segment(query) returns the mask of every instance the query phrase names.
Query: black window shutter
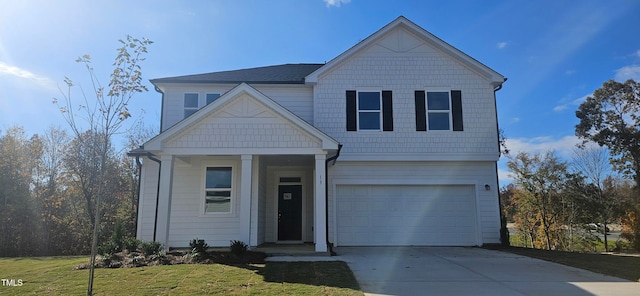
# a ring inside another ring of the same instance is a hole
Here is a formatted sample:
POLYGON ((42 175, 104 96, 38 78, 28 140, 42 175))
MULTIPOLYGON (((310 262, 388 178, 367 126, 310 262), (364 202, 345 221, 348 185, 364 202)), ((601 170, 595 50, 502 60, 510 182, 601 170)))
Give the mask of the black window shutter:
POLYGON ((452 107, 453 127, 453 131, 463 131, 463 114, 462 110, 461 91, 459 90, 452 90, 451 93, 452 107))
POLYGON ((346 121, 347 131, 356 131, 357 129, 357 121, 356 111, 357 113, 356 104, 356 91, 351 90, 347 90, 349 91, 346 91, 346 121))
POLYGON ((393 119, 392 96, 392 91, 382 91, 382 99, 383 127, 383 131, 393 131, 393 119))
POLYGON ((416 131, 426 131, 426 116, 425 95, 425 91, 415 91, 415 103, 416 127, 416 131))

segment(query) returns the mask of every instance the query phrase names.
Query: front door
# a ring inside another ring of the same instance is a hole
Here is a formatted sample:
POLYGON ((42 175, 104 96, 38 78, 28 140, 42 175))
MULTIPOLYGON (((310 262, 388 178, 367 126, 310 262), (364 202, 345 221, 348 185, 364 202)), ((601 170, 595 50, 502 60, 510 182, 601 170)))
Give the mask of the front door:
POLYGON ((302 185, 279 185, 278 190, 278 240, 283 241, 298 241, 302 240, 302 185))

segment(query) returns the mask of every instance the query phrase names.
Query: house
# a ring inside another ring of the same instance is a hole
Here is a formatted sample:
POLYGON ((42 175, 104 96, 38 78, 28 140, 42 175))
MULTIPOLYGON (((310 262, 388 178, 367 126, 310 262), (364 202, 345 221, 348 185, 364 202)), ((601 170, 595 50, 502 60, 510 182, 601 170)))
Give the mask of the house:
POLYGON ((138 239, 159 241, 167 247, 186 247, 193 238, 205 239, 210 246, 228 246, 231 240, 240 240, 252 247, 267 243, 314 243, 316 252, 325 252, 333 246, 472 246, 500 242, 500 221, 497 172, 499 151, 495 93, 506 79, 501 75, 401 16, 325 64, 289 64, 150 80, 162 97, 161 133, 130 154, 143 158, 137 233, 138 239))

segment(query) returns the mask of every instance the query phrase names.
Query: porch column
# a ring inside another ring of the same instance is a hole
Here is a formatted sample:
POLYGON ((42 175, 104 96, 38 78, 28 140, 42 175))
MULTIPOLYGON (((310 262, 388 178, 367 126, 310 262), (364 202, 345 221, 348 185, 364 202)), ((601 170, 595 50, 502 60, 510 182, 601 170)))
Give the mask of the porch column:
POLYGON ((259 219, 258 218, 259 198, 258 194, 259 190, 259 179, 260 181, 259 172, 259 168, 260 156, 256 155, 253 159, 252 167, 252 183, 251 206, 251 213, 250 246, 258 246, 258 230, 260 226, 258 224, 259 219))
POLYGON ((326 236, 327 232, 326 225, 326 213, 327 205, 325 200, 326 196, 325 164, 326 156, 325 154, 315 154, 315 166, 314 189, 314 231, 315 251, 318 252, 327 252, 326 236))
POLYGON ((252 155, 241 155, 241 167, 240 190, 240 240, 250 246, 251 230, 251 208, 252 174, 252 155))
POLYGON ((163 244, 165 250, 169 250, 169 233, 170 223, 171 207, 172 191, 173 179, 174 155, 161 155, 161 163, 159 185, 157 210, 156 225, 154 236, 155 240, 163 244))

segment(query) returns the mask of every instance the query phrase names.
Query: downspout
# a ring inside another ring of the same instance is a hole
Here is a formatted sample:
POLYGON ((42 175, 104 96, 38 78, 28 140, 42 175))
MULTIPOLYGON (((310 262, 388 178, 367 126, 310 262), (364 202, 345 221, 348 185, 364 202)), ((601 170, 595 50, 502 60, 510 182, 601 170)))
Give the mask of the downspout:
POLYGON ((333 161, 333 165, 335 165, 335 162, 340 155, 341 150, 343 146, 342 144, 338 144, 338 149, 335 155, 326 159, 325 164, 325 230, 325 234, 326 242, 330 256, 336 256, 337 254, 333 249, 333 243, 329 241, 329 234, 328 236, 329 228, 328 209, 329 199, 328 188, 329 190, 328 181, 328 166, 329 162, 333 161))
POLYGON ((137 189, 136 208, 136 212, 135 227, 136 233, 137 235, 138 226, 139 208, 140 204, 139 202, 140 198, 141 182, 142 164, 140 161, 140 156, 136 154, 136 159, 135 159, 138 169, 138 180, 137 189))
POLYGON ((153 157, 151 153, 150 152, 147 156, 149 159, 157 163, 158 163, 158 173, 156 195, 155 208, 154 221, 153 242, 155 242, 156 241, 157 225, 158 212, 159 194, 160 185, 161 171, 162 164, 160 160, 154 157, 153 157))
POLYGON ((165 95, 164 93, 161 89, 154 84, 154 87, 155 91, 162 94, 161 103, 160 129, 161 133, 163 130, 163 124, 164 106, 165 95))
MULTIPOLYGON (((500 240, 502 246, 510 246, 510 241, 506 218, 504 214, 504 210, 502 206, 501 199, 499 184, 499 179, 498 181, 498 188, 496 188, 498 196, 499 211, 500 217, 500 240)), ((500 131, 498 121, 498 117, 496 92, 502 89, 503 83, 507 81, 507 78, 505 77, 503 82, 494 88, 494 108, 496 116, 496 129, 498 137, 498 152, 500 157, 501 152, 500 141, 500 131)), ((498 178, 498 169, 497 162, 493 165, 495 166, 496 178, 498 178)))

